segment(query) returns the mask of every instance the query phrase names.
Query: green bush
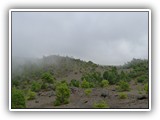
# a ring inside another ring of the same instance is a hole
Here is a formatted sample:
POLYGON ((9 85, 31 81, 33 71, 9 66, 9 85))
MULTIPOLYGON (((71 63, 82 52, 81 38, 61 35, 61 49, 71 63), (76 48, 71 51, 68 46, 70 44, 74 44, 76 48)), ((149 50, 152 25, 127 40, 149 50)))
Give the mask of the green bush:
POLYGON ((26 105, 25 96, 22 90, 19 90, 15 88, 12 88, 11 95, 11 108, 14 109, 26 108, 26 105))
POLYGON ((107 71, 106 70, 103 74, 103 79, 106 79, 106 81, 109 77, 109 72, 107 71))
POLYGON ((118 72, 116 67, 111 67, 111 69, 104 72, 103 75, 103 79, 110 81, 109 82, 109 84, 113 85, 114 84, 118 83, 119 81, 119 77, 118 72))
POLYGON ((13 86, 18 87, 20 84, 19 80, 12 80, 12 86, 15 87, 13 86))
POLYGON ((70 83, 70 86, 79 87, 80 87, 80 82, 78 80, 72 79, 70 83))
POLYGON ((121 80, 128 81, 128 83, 131 79, 129 76, 129 74, 124 72, 125 71, 121 71, 120 75, 119 76, 120 81, 121 80))
POLYGON ((59 83, 58 85, 57 83, 56 90, 56 99, 54 103, 55 107, 56 106, 69 103, 70 91, 70 90, 67 84, 65 83, 59 83))
POLYGON ((110 83, 112 85, 117 83, 118 82, 118 78, 116 77, 118 77, 117 72, 109 71, 105 71, 103 75, 103 78, 109 81, 109 85, 110 83))
POLYGON ((148 78, 144 75, 142 76, 141 76, 137 78, 137 82, 142 83, 144 83, 147 79, 148 78))
POLYGON ((93 89, 87 88, 89 89, 85 89, 84 91, 87 96, 89 96, 91 94, 92 90, 93 89))
POLYGON ((68 86, 69 85, 66 80, 63 80, 59 83, 64 83, 68 86))
POLYGON ((109 105, 104 101, 98 101, 100 102, 96 102, 93 104, 93 108, 109 108, 109 105))
POLYGON ((149 91, 149 87, 147 82, 144 86, 144 89, 147 94, 148 94, 149 91))
POLYGON ((101 83, 101 87, 106 88, 109 86, 109 81, 107 80, 102 80, 101 83))
POLYGON ((44 73, 42 75, 43 82, 48 83, 52 83, 50 84, 54 83, 55 78, 48 72, 44 73))
POLYGON ((90 83, 88 82, 84 79, 81 84, 81 87, 84 88, 90 88, 90 83))
POLYGON ((83 80, 81 81, 85 80, 90 83, 91 83, 93 87, 98 86, 99 86, 99 85, 101 82, 103 78, 101 77, 101 73, 99 72, 94 72, 96 71, 89 73, 83 75, 81 79, 83 80))
POLYGON ((36 98, 36 93, 30 90, 29 89, 27 96, 27 100, 32 100, 36 98))
POLYGON ((122 80, 122 81, 119 82, 119 86, 117 87, 118 91, 129 91, 130 90, 130 86, 129 83, 126 82, 122 80))
POLYGON ((126 99, 128 97, 127 94, 122 92, 123 93, 119 93, 119 98, 122 99, 126 99))
POLYGON ((59 100, 55 100, 54 102, 54 106, 60 106, 62 104, 59 100))
POLYGON ((41 89, 41 84, 37 82, 33 82, 31 88, 32 91, 37 92, 41 89))

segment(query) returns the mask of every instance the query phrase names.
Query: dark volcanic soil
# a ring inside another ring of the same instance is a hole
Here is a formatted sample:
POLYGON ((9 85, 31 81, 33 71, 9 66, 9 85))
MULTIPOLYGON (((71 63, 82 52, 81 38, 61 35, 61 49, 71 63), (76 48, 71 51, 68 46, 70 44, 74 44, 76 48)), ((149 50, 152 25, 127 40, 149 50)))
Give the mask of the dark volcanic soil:
POLYGON ((37 93, 37 96, 35 100, 31 100, 27 102, 27 108, 93 108, 93 104, 98 101, 103 100, 107 102, 109 106, 110 109, 114 108, 118 109, 119 108, 138 108, 136 109, 144 108, 148 108, 148 98, 147 94, 143 91, 139 92, 139 89, 137 88, 141 87, 142 89, 143 85, 141 84, 135 84, 133 80, 131 83, 130 81, 131 90, 127 92, 123 92, 127 94, 128 98, 124 99, 120 99, 118 95, 119 93, 120 92, 116 91, 116 86, 113 85, 106 89, 102 88, 94 88, 93 87, 92 92, 89 96, 85 95, 84 90, 85 89, 79 88, 73 88, 74 90, 71 95, 69 104, 58 106, 54 106, 53 103, 55 100, 56 96, 54 91, 45 91, 37 93), (106 93, 106 97, 102 97, 101 95, 106 93))

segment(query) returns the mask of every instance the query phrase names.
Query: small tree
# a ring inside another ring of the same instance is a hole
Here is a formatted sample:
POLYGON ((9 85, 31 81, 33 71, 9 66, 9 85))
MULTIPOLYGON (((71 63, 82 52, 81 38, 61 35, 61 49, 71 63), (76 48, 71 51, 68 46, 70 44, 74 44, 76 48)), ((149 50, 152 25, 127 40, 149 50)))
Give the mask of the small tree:
POLYGON ((144 89, 146 93, 147 95, 149 91, 149 87, 147 82, 144 86, 144 89))
POLYGON ((108 87, 109 83, 109 81, 107 80, 102 80, 101 85, 101 87, 106 88, 108 87))
POLYGON ((41 88, 41 84, 37 82, 34 81, 32 84, 31 89, 33 91, 38 92, 41 88))
POLYGON ((116 83, 116 77, 114 73, 110 72, 109 71, 109 75, 108 79, 109 83, 113 85, 114 84, 116 83))
POLYGON ((100 102, 96 102, 93 104, 93 108, 109 108, 109 105, 104 101, 98 101, 100 102))
POLYGON ((56 99, 54 103, 55 107, 56 106, 63 104, 68 104, 69 103, 70 91, 70 90, 67 84, 65 83, 59 83, 58 85, 57 83, 56 90, 56 99))
POLYGON ((103 74, 103 79, 106 79, 106 81, 109 77, 109 72, 107 71, 106 70, 103 74))
POLYGON ((79 87, 80 86, 80 82, 78 80, 72 79, 70 83, 70 86, 79 87))
POLYGON ((55 78, 48 72, 45 73, 44 72, 42 76, 43 82, 48 83, 52 83, 50 84, 54 83, 55 78))
POLYGON ((123 70, 122 72, 121 70, 120 77, 121 80, 126 80, 126 75, 123 70))
MULTIPOLYGON (((82 76, 82 78, 81 78, 82 80, 86 80, 87 82, 91 83, 93 87, 94 86, 95 87, 95 86, 99 86, 100 83, 100 84, 103 78, 101 77, 101 73, 100 72, 95 72, 95 71, 93 72, 85 74, 82 76)), ((90 87, 91 87, 91 86, 90 87)))
POLYGON ((89 89, 85 89, 84 91, 87 96, 89 96, 91 94, 92 90, 91 88, 87 88, 89 89))
POLYGON ((19 80, 12 80, 12 86, 15 87, 13 86, 18 87, 20 84, 19 80))
POLYGON ((118 75, 119 77, 117 70, 117 68, 116 67, 112 67, 112 69, 104 72, 103 75, 103 79, 105 79, 109 81, 109 84, 113 84, 112 85, 117 83, 118 81, 119 83, 118 75))
POLYGON ((84 88, 90 88, 90 86, 89 82, 88 82, 84 79, 81 84, 81 87, 84 88))
POLYGON ((146 80, 146 76, 144 75, 142 76, 141 76, 137 78, 137 82, 142 83, 146 80))
POLYGON ((130 87, 128 83, 122 80, 119 82, 118 90, 121 91, 129 91, 130 89, 130 87))
POLYGON ((36 98, 36 93, 30 90, 29 90, 27 94, 27 100, 32 100, 36 98))
POLYGON ((25 96, 23 92, 24 91, 19 90, 15 88, 12 88, 11 97, 11 108, 14 109, 26 108, 26 105, 25 96))
POLYGON ((119 93, 119 99, 126 99, 128 97, 127 94, 122 92, 123 93, 119 93))

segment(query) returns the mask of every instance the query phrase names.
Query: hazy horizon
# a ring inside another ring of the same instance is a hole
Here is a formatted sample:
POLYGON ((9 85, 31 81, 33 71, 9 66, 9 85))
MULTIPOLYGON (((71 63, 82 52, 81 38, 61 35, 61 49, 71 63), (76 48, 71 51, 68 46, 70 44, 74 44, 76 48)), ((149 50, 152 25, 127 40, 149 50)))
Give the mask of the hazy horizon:
POLYGON ((12 56, 26 57, 31 58, 40 58, 44 56, 54 55, 67 56, 87 61, 92 61, 97 64, 104 65, 121 65, 133 59, 133 58, 148 59, 148 12, 12 12, 12 56))

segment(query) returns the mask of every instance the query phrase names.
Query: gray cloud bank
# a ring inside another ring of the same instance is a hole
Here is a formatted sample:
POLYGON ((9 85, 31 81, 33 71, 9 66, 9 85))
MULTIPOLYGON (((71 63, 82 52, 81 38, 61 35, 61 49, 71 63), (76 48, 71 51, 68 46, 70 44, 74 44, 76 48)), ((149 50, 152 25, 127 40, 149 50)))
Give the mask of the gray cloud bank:
POLYGON ((148 12, 12 12, 12 56, 31 57, 41 57, 44 55, 49 55, 58 54, 64 56, 71 56, 85 60, 90 60, 98 64, 115 65, 119 65, 131 60, 133 58, 148 58, 148 12))

